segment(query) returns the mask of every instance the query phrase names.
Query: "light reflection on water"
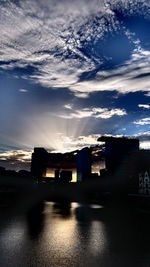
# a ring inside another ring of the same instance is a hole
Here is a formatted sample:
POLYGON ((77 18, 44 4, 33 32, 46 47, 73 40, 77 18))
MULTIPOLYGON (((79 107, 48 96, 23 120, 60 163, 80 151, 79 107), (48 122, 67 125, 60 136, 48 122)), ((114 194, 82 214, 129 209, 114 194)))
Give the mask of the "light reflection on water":
POLYGON ((105 231, 105 227, 103 223, 98 221, 92 221, 90 232, 90 241, 89 246, 91 250, 91 252, 94 256, 98 255, 98 254, 103 252, 105 250, 107 243, 106 235, 105 231))
POLYGON ((51 216, 47 218, 45 222, 45 226, 43 238, 43 242, 41 244, 44 242, 45 248, 47 251, 50 250, 50 262, 53 257, 55 260, 55 265, 57 261, 58 266, 70 266, 79 262, 82 255, 86 258, 86 254, 92 254, 100 249, 100 252, 104 247, 104 230, 102 222, 95 222, 95 226, 88 215, 86 207, 83 207, 75 203, 72 203, 70 208, 60 208, 59 206, 48 204, 46 208, 51 216))
POLYGON ((75 266, 90 266, 94 267, 101 266, 140 266, 149 266, 150 258, 150 250, 149 246, 150 240, 150 233, 149 229, 150 217, 145 216, 130 214, 122 210, 113 209, 107 210, 103 207, 99 205, 80 205, 76 203, 64 207, 53 203, 46 203, 42 213, 31 213, 30 215, 18 216, 1 216, 0 233, 0 266, 11 266, 15 267, 38 266, 66 267, 75 266))
POLYGON ((16 222, 11 224, 10 224, 0 236, 1 242, 1 243, 3 247, 7 253, 15 253, 13 252, 19 250, 19 249, 24 238, 25 233, 25 229, 23 224, 18 222, 16 222))

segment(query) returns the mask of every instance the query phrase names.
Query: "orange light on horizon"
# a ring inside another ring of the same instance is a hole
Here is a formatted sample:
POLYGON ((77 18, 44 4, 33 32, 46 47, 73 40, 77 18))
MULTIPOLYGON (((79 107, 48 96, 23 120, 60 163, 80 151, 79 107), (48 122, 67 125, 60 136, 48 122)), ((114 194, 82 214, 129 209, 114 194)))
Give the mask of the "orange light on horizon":
MULTIPOLYGON (((55 169, 48 168, 46 172, 46 176, 44 176, 48 179, 49 178, 54 178, 55 176, 55 169)), ((70 182, 77 182, 77 173, 75 169, 73 169, 72 172, 72 181, 70 182)))

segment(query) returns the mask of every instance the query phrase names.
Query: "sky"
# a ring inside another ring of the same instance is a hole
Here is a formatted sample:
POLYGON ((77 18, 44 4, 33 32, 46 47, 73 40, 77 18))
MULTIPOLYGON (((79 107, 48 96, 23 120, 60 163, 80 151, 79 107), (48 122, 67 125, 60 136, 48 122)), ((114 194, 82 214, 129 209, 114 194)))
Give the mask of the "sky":
POLYGON ((141 148, 150 149, 150 31, 150 1, 138 0, 78 0, 74 1, 66 0, 0 0, 0 26, 1 30, 0 43, 0 165, 13 169, 28 168, 32 151, 35 146, 45 147, 54 152, 63 152, 75 150, 90 145, 97 145, 97 139, 100 135, 127 136, 133 136, 139 138, 141 148))

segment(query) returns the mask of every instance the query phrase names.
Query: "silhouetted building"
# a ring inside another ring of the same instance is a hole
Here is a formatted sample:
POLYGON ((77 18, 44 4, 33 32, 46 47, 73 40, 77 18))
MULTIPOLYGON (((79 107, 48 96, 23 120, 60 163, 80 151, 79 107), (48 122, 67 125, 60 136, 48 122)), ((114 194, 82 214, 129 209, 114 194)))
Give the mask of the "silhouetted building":
POLYGON ((108 176, 112 179, 115 179, 116 189, 117 186, 122 184, 125 191, 132 194, 137 194, 150 195, 150 150, 139 150, 139 139, 127 138, 107 137, 103 136, 98 139, 98 141, 105 142, 105 148, 104 155, 105 159, 106 171, 102 170, 102 177, 108 176))
POLYGON ((105 151, 104 153, 106 170, 110 173, 114 173, 120 164, 121 164, 126 160, 127 160, 129 156, 131 153, 139 151, 139 141, 138 139, 134 139, 121 137, 117 138, 118 137, 111 137, 103 136, 99 138, 98 141, 105 142, 105 151))
POLYGON ((43 148, 34 148, 34 153, 32 153, 31 170, 32 175, 37 178, 45 177, 46 175, 47 164, 48 158, 48 152, 43 148))
MULTIPOLYGON (((56 183, 57 182, 64 181, 68 181, 68 182, 72 180, 72 171, 68 171, 67 169, 71 169, 75 168, 75 155, 73 154, 70 155, 69 153, 62 154, 60 153, 49 153, 43 148, 34 148, 34 153, 32 153, 31 172, 31 173, 35 178, 40 179, 46 177, 47 169, 55 169, 55 174, 54 174, 56 183)), ((51 180, 53 179, 51 178, 50 178, 51 180)))
POLYGON ((90 177, 91 173, 91 166, 92 162, 91 153, 91 149, 86 147, 87 148, 84 148, 77 153, 77 181, 79 182, 84 181, 90 177))

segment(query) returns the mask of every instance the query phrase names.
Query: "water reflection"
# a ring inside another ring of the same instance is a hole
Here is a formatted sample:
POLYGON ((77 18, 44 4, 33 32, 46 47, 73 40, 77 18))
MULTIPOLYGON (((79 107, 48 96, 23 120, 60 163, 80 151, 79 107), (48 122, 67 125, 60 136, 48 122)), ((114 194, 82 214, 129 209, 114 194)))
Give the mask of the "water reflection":
POLYGON ((71 260, 71 257, 73 257, 73 252, 77 241, 76 228, 76 222, 75 224, 73 209, 71 203, 62 204, 56 203, 55 202, 52 206, 53 219, 51 222, 51 227, 49 227, 49 224, 46 225, 47 229, 47 241, 49 245, 51 242, 51 238, 53 238, 53 250, 60 255, 62 262, 66 259, 71 260))
POLYGON ((1 224, 0 241, 0 266, 11 266, 18 261, 18 256, 21 263, 22 259, 22 249, 25 239, 26 234, 25 227, 25 223, 20 217, 19 221, 17 218, 7 218, 5 222, 3 221, 2 221, 4 224, 5 225, 1 224), (19 256, 20 254, 20 258, 19 256))
POLYGON ((82 252, 82 258, 83 256, 85 266, 99 266, 101 257, 106 248, 106 234, 105 227, 103 223, 100 218, 100 214, 103 207, 101 206, 95 205, 88 206, 90 205, 84 205, 76 208, 75 215, 76 213, 76 219, 77 225, 78 235, 80 246, 79 246, 82 252))
POLYGON ((43 203, 39 203, 35 206, 28 212, 27 217, 27 227, 29 236, 31 239, 32 240, 37 240, 42 232, 44 228, 44 222, 45 216, 43 211, 44 209, 44 205, 43 203))
POLYGON ((89 246, 91 250, 91 254, 94 256, 101 255, 101 253, 103 253, 107 247, 107 243, 106 232, 105 226, 102 222, 98 221, 92 221, 90 231, 90 239, 89 246))
POLYGON ((7 216, 7 220, 0 218, 0 252, 1 250, 0 266, 7 266, 11 267, 18 266, 33 266, 40 267, 44 266, 63 267, 85 266, 89 267, 94 266, 94 267, 105 266, 113 267, 128 266, 144 267, 149 266, 150 258, 150 232, 149 227, 150 223, 150 219, 149 215, 144 215, 125 208, 80 205, 75 203, 70 204, 65 207, 54 203, 46 203, 43 209, 37 207, 29 212, 26 216, 22 217, 17 216, 11 217, 7 216))
POLYGON ((61 216, 61 217, 65 219, 66 217, 66 219, 72 216, 71 209, 71 203, 67 202, 69 203, 54 203, 53 206, 53 213, 54 213, 61 216))

